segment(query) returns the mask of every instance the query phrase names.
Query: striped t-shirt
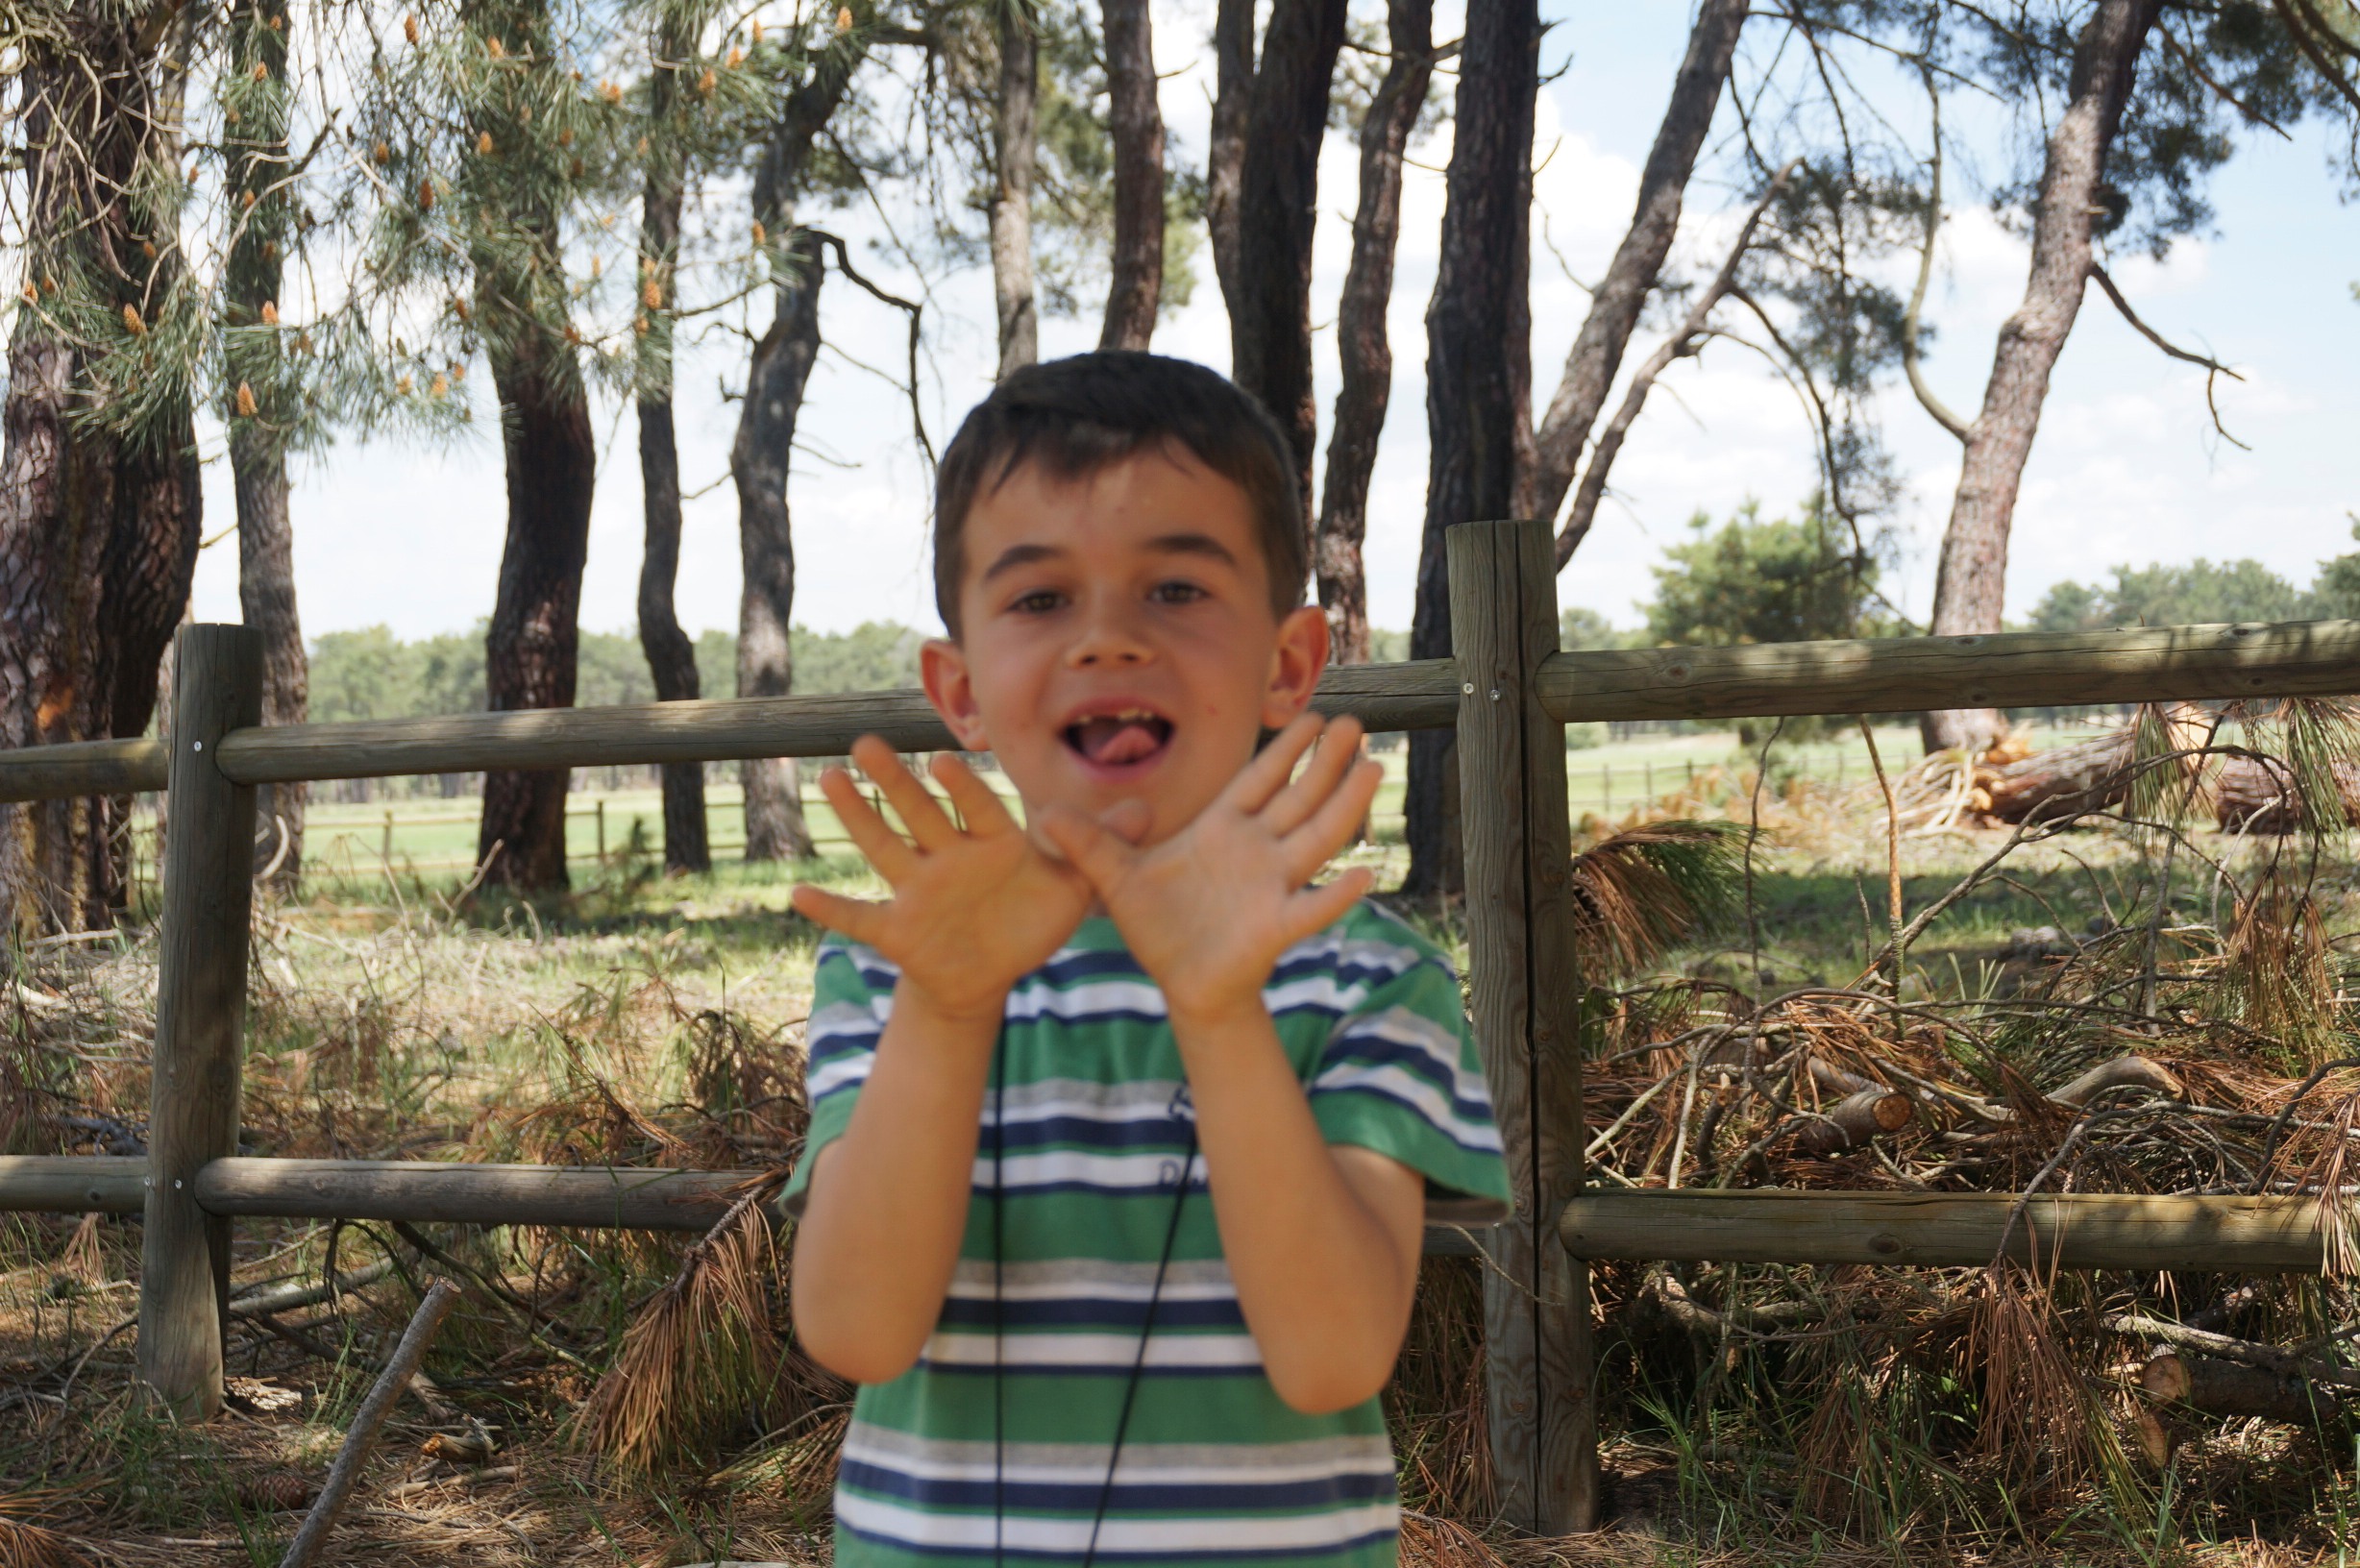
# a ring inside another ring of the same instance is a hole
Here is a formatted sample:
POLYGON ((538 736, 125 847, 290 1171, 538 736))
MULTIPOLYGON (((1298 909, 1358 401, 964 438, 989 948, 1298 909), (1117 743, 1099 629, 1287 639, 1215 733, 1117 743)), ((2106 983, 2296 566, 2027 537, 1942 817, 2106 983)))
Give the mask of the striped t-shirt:
MULTIPOLYGON (((1086 920, 1066 947, 1011 990, 984 1117, 962 1251, 939 1324, 911 1372, 858 1391, 835 1496, 838 1568, 942 1562, 1062 1563, 1094 1559, 1137 1568, 1246 1560, 1325 1568, 1392 1564, 1399 1518, 1392 1455, 1378 1402, 1316 1417, 1290 1409, 1269 1384, 1224 1262, 1201 1157, 1192 1158, 1192 1115, 1163 996, 1104 918, 1086 920), (1142 1366, 1110 1488, 1108 1463, 1135 1364, 1142 1366), (1160 1295, 1153 1286, 1170 1238, 1160 1295)), ((1327 1140, 1379 1151, 1425 1175, 1431 1210, 1472 1223, 1505 1213, 1507 1188, 1498 1135, 1451 968, 1434 947, 1393 918, 1365 902, 1281 957, 1263 995, 1327 1140)), ((820 948, 809 1031, 810 1143, 787 1194, 798 1208, 816 1154, 845 1130, 890 1009, 897 969, 873 950, 830 940, 820 948)))

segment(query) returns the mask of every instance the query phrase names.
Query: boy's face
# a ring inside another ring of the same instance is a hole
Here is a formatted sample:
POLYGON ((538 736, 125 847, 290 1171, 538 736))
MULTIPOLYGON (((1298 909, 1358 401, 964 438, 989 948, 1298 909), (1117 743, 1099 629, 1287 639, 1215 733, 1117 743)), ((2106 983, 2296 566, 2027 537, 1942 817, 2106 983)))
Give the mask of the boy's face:
POLYGON ((972 502, 965 523, 959 639, 928 643, 922 658, 927 694, 964 747, 994 752, 1029 810, 1064 803, 1095 818, 1133 800, 1147 808, 1143 844, 1169 838, 1212 801, 1252 756, 1261 730, 1283 726, 1308 704, 1328 653, 1327 625, 1314 607, 1274 616, 1266 562, 1245 493, 1179 448, 1146 452, 1068 481, 1026 463, 972 502))

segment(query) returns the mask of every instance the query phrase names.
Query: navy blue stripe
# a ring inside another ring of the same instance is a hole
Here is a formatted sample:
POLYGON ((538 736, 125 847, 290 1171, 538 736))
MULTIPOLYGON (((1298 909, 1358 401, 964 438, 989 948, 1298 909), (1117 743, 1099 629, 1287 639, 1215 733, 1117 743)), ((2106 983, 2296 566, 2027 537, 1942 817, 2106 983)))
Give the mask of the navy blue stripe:
MULTIPOLYGON (((1121 1360, 1099 1363, 1084 1362, 1040 1365, 1007 1363, 996 1369, 997 1375, 1008 1378, 1082 1379, 1127 1378, 1131 1372, 1133 1348, 1121 1360)), ((1151 1382, 1193 1382, 1217 1379, 1238 1379, 1259 1382, 1267 1381, 1265 1367, 1260 1363, 1209 1366, 1169 1366, 1151 1363, 1143 1372, 1143 1387, 1151 1382)), ((944 1362, 922 1356, 917 1365, 937 1377, 970 1376, 989 1380, 996 1375, 996 1368, 988 1362, 978 1365, 944 1362)))
MULTIPOLYGON (((1237 1518, 1264 1512, 1283 1517, 1350 1504, 1389 1501, 1394 1494, 1393 1478, 1389 1474, 1349 1474, 1280 1482, 1221 1482, 1193 1484, 1117 1482, 1107 1501, 1109 1518, 1132 1514, 1165 1517, 1182 1512, 1237 1518)), ((917 1506, 933 1512, 994 1508, 996 1482, 916 1476, 847 1458, 840 1471, 840 1484, 870 1495, 917 1506)), ((1004 1483, 1004 1507, 1010 1514, 1089 1514, 1098 1507, 1100 1484, 1096 1481, 1074 1482, 1023 1482, 1011 1478, 1004 1483)))
MULTIPOLYGON (((1176 1156, 1189 1143, 1188 1122, 1170 1118, 1137 1118, 1121 1120, 1101 1120, 1077 1116, 1060 1115, 1032 1120, 1019 1120, 1014 1115, 1003 1124, 1002 1148, 1009 1154, 1052 1147, 1137 1152, 1167 1148, 1176 1156)), ((993 1120, 987 1114, 983 1123, 988 1130, 993 1120)))
MULTIPOLYGON (((1079 1296, 1050 1299, 1001 1300, 996 1311, 989 1299, 947 1297, 938 1322, 943 1326, 990 1329, 996 1321, 1011 1332, 1043 1328, 1099 1328, 1135 1335, 1147 1324, 1147 1302, 1079 1296)), ((1243 1330, 1241 1309, 1234 1299, 1165 1300, 1157 1305, 1154 1321, 1156 1331, 1210 1328, 1243 1330)))
MULTIPOLYGON (((1000 1190, 1008 1196, 1069 1193, 1094 1193, 1112 1198, 1128 1199, 1171 1195, 1173 1188, 1169 1184, 1117 1185, 1074 1180, 1026 1183, 1010 1180, 1001 1184, 1000 1190)), ((1192 1193, 1208 1190, 1203 1179, 1192 1179, 1188 1189, 1192 1193)), ((992 1189, 988 1180, 975 1185, 971 1190, 976 1194, 986 1194, 992 1189)), ((1033 1256, 1067 1256, 1067 1252, 1061 1250, 1033 1256)))
POLYGON ((1459 1080, 1454 1064, 1440 1061, 1434 1051, 1419 1045, 1402 1043, 1370 1035, 1347 1031, 1330 1043, 1313 1076, 1313 1084, 1332 1067, 1344 1063, 1398 1066, 1430 1085, 1449 1100, 1455 1114, 1471 1120, 1489 1122, 1493 1114, 1487 1098, 1464 1098, 1457 1091, 1459 1080))
MULTIPOLYGON (((1243 1563, 1329 1563, 1346 1559, 1365 1546, 1394 1540, 1397 1531, 1389 1528, 1318 1547, 1129 1553, 1099 1547, 1094 1560, 1104 1563, 1121 1562, 1132 1568, 1158 1568, 1162 1564, 1184 1565, 1212 1561, 1243 1563)), ((1001 1568, 1026 1568, 1030 1565, 1080 1563, 1086 1559, 1083 1552, 1047 1553, 989 1546, 971 1547, 918 1545, 895 1537, 862 1531, 840 1521, 837 1528, 848 1537, 873 1543, 914 1557, 964 1562, 994 1562, 1001 1568)))
MULTIPOLYGON (((1393 1091, 1372 1085, 1354 1085, 1315 1090, 1312 1097, 1315 1103, 1327 1098, 1364 1097, 1383 1101, 1400 1108, 1412 1116, 1416 1124, 1436 1132, 1456 1148, 1487 1160, 1497 1160, 1502 1153, 1498 1147, 1463 1138, 1449 1127, 1436 1122, 1418 1106, 1393 1091)), ((1489 1118, 1486 1116, 1483 1123, 1489 1126, 1489 1118)))

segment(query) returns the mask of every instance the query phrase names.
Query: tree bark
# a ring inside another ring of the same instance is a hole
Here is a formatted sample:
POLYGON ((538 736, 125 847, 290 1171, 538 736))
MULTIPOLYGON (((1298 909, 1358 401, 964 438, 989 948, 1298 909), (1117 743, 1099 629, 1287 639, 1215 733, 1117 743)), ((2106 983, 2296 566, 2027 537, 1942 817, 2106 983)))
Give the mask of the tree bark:
MULTIPOLYGON (((173 117, 158 112, 159 36, 119 15, 70 13, 62 37, 27 43, 15 113, 23 129, 27 267, 41 303, 20 309, 12 345, 0 462, 0 747, 141 734, 154 709, 160 660, 186 602, 202 520, 191 411, 184 395, 172 397, 135 432, 82 415, 109 412, 82 356, 45 318, 66 289, 94 296, 98 313, 173 296, 180 249, 170 242, 150 249, 156 214, 133 204, 155 164, 177 157, 173 117)), ((105 926, 122 895, 117 837, 127 801, 86 799, 0 808, 0 925, 20 934, 105 926)), ((109 375, 179 375, 185 367, 152 362, 144 326, 113 353, 109 375)))
MULTIPOLYGON (((2051 134, 2034 210, 2030 269, 2023 304, 2001 327, 1981 410, 1968 430, 1954 507, 1940 551, 1930 630, 1933 635, 1987 634, 2001 630, 2011 516, 2054 365, 2076 320, 2092 265, 2092 224, 2107 156, 2119 127, 2144 44, 2160 10, 2160 0, 2101 0, 2077 40, 2065 110, 2051 134)), ((1929 712, 1920 728, 1929 752, 1956 747, 1980 752, 2004 733, 2004 721, 1995 709, 1929 712)))
MULTIPOLYGON (((307 716, 307 666, 294 582, 285 434, 295 416, 282 388, 283 370, 275 326, 263 323, 264 306, 276 307, 283 272, 283 248, 291 233, 291 196, 283 184, 288 169, 286 76, 293 16, 279 0, 235 0, 231 14, 230 61, 242 76, 260 66, 263 78, 242 95, 241 122, 231 132, 229 186, 256 198, 234 238, 223 280, 230 335, 224 352, 234 384, 254 401, 230 393, 226 419, 236 509, 241 619, 261 635, 263 648, 262 721, 267 724, 302 723, 307 716)), ((301 883, 307 783, 260 785, 257 802, 262 837, 257 847, 258 870, 275 867, 268 885, 282 894, 293 894, 301 883)))
POLYGON ((1235 297, 1238 286, 1239 197, 1255 75, 1255 0, 1217 0, 1213 41, 1217 82, 1208 138, 1207 166, 1207 221, 1217 278, 1225 302, 1235 297))
MULTIPOLYGON (((795 567, 787 493, 791 444, 819 342, 820 250, 812 234, 790 227, 791 211, 816 139, 835 112, 866 53, 869 34, 857 28, 838 33, 787 101, 755 170, 751 204, 755 220, 774 239, 774 318, 751 354, 730 467, 739 500, 743 576, 736 682, 740 698, 785 695, 792 690, 791 625, 795 567)), ((748 862, 808 857, 813 850, 801 808, 797 770, 791 759, 751 759, 741 764, 748 862)))
MULTIPOLYGON (((570 706, 575 702, 578 649, 578 606, 596 473, 597 446, 564 298, 546 280, 562 277, 560 217, 553 193, 495 184, 477 196, 483 242, 473 257, 478 311, 501 407, 508 521, 496 600, 486 638, 486 705, 495 712, 570 706), (496 248, 488 236, 506 235, 496 248)), ((525 892, 560 891, 569 886, 565 855, 565 810, 569 770, 487 772, 477 854, 487 883, 525 892)), ((521 21, 503 6, 495 22, 534 70, 555 71, 547 10, 536 4, 521 21)), ((483 134, 522 139, 511 98, 483 110, 483 134)), ((487 24, 462 11, 470 27, 487 24)))
POLYGON ((1387 323, 1399 228, 1403 157, 1431 82, 1433 0, 1389 0, 1388 72, 1361 128, 1360 185, 1352 252, 1339 306, 1338 336, 1341 374, 1313 553, 1319 600, 1328 618, 1335 663, 1365 663, 1370 653, 1364 551, 1369 483, 1389 408, 1392 362, 1387 323))
POLYGON ((1037 149, 1038 45, 1026 10, 1011 3, 1000 8, 996 26, 999 56, 998 89, 995 124, 996 192, 989 215, 998 333, 998 379, 1038 359, 1038 317, 1031 234, 1031 198, 1037 149))
MULTIPOLYGON (((1430 471, 1411 641, 1412 658, 1449 656, 1452 648, 1444 531, 1460 522, 1532 516, 1535 476, 1530 403, 1529 244, 1532 140, 1537 84, 1538 24, 1536 0, 1497 0, 1469 9, 1456 104, 1455 142, 1448 172, 1437 283, 1427 317, 1430 471)), ((1457 776, 1448 732, 1416 732, 1411 736, 1407 832, 1412 859, 1403 893, 1429 896, 1457 893, 1464 881, 1448 781, 1457 776)))
MULTIPOLYGON (((571 707, 577 692, 580 580, 584 569, 597 453, 586 397, 575 366, 559 355, 559 344, 495 352, 491 357, 503 417, 508 519, 498 591, 486 640, 486 705, 494 711, 571 707)), ((526 892, 567 889, 564 830, 569 770, 528 771, 500 770, 486 772, 477 859, 491 862, 483 881, 526 892)), ((479 307, 487 315, 499 307, 491 288, 479 290, 479 307)))
MULTIPOLYGON (((1555 518, 1572 482, 1585 443, 1604 404, 1645 301, 1657 283, 1679 225, 1685 189, 1731 69, 1734 47, 1749 9, 1747 0, 1704 0, 1698 11, 1668 106, 1644 167, 1634 219, 1592 300, 1536 439, 1536 516, 1555 518)), ((1581 537, 1569 530, 1559 538, 1558 560, 1561 571, 1581 537)))
POLYGON ((1310 292, 1318 155, 1326 120, 1333 69, 1344 34, 1346 0, 1275 0, 1253 84, 1252 106, 1240 175, 1234 287, 1224 289, 1232 328, 1232 380, 1261 400, 1287 431, 1294 453, 1305 518, 1311 518, 1316 419, 1312 375, 1310 292))
POLYGON ((1102 28, 1110 99, 1110 129, 1114 152, 1115 230, 1110 287, 1099 348, 1114 350, 1147 350, 1156 323, 1162 283, 1165 227, 1164 131, 1158 100, 1148 0, 1102 0, 1102 28))
MULTIPOLYGON (((774 322, 754 349, 730 464, 740 502, 743 583, 737 661, 737 695, 742 698, 785 696, 792 690, 791 626, 795 565, 787 490, 793 436, 820 340, 818 308, 824 268, 818 245, 806 231, 797 230, 789 244, 774 322)), ((750 759, 741 764, 746 829, 745 857, 749 862, 808 857, 814 852, 801 811, 798 772, 792 759, 750 759)))
MULTIPOLYGON (((693 50, 694 37, 662 27, 655 41, 660 60, 651 85, 650 118, 660 145, 651 157, 643 193, 640 369, 637 407, 644 517, 644 553, 637 594, 638 631, 658 701, 697 700, 701 694, 693 644, 678 623, 675 600, 683 522, 673 395, 674 293, 685 179, 682 159, 670 140, 678 133, 670 123, 677 95, 676 64, 693 50)), ((672 874, 702 874, 711 867, 702 764, 679 762, 660 769, 665 870, 672 874)))

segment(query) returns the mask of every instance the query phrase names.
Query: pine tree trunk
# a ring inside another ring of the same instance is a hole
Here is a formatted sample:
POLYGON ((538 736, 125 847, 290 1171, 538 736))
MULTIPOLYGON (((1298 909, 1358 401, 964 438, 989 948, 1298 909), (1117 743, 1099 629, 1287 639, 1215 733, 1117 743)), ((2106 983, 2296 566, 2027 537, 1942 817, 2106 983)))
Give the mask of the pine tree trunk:
MULTIPOLYGON (((474 188, 479 240, 474 257, 478 315, 501 406, 508 522, 495 604, 486 638, 486 698, 492 712, 568 707, 575 702, 578 653, 578 607, 596 475, 597 447, 565 299, 543 281, 563 274, 561 224, 554 190, 489 183, 474 188)), ((555 770, 487 772, 478 852, 485 882, 528 893, 567 889, 564 813, 571 772, 555 770)), ((511 7, 479 2, 462 10, 462 22, 487 37, 504 32, 529 71, 555 73, 553 32, 546 0, 511 7)), ((504 93, 477 108, 483 134, 515 141, 525 135, 526 96, 504 93)))
MULTIPOLYGON (((185 604, 202 524, 192 415, 184 400, 167 403, 137 435, 119 435, 79 417, 91 411, 77 355, 35 310, 17 311, 0 455, 0 747, 139 735, 153 714, 160 660, 185 604)), ((157 37, 111 13, 66 13, 63 37, 28 43, 17 70, 29 279, 77 281, 111 311, 115 304, 168 297, 176 287, 177 247, 143 248, 126 193, 178 151, 156 103, 157 37), (91 190, 108 193, 93 208, 84 204, 91 190)), ((0 926, 20 935, 105 926, 122 897, 118 838, 128 801, 100 798, 0 807, 0 926)), ((44 305, 61 298, 43 282, 44 305)))
MULTIPOLYGON (((2077 317, 2091 269, 2092 227, 2108 155, 2134 80, 2140 55, 2160 9, 2160 0, 2101 0, 2077 40, 2066 109, 2050 135, 2033 218, 2030 271, 2022 305, 2001 327, 1982 407, 1967 434, 1954 507, 1940 551, 1930 630, 1935 635, 1989 634, 2001 630, 2012 512, 2054 366, 2077 317)), ((1930 752, 1954 747, 1983 751, 2005 731, 2004 719, 1994 709, 1929 712, 1921 721, 1923 742, 1930 752)))
MULTIPOLYGON (((737 669, 739 698, 785 696, 793 689, 791 632, 795 564, 787 492, 792 440, 819 344, 819 300, 824 274, 819 246, 807 231, 798 229, 787 245, 774 321, 753 351, 730 463, 739 500, 743 578, 737 669)), ((807 857, 813 852, 800 803, 798 772, 792 759, 753 759, 741 764, 748 862, 807 857)))
MULTIPOLYGON (((234 235, 224 280, 229 325, 240 330, 226 351, 233 384, 252 395, 254 414, 234 390, 227 412, 239 551, 239 597, 243 623, 260 632, 263 644, 262 718, 266 724, 302 723, 307 716, 307 659, 301 630, 292 567, 291 522, 283 433, 298 411, 284 406, 277 335, 262 324, 263 307, 279 299, 292 199, 283 186, 286 153, 286 83, 292 16, 277 0, 236 0, 232 12, 229 59, 241 73, 258 64, 277 93, 249 92, 230 148, 229 185, 257 198, 234 235)), ((264 837, 258 845, 258 870, 275 866, 269 887, 291 894, 301 883, 307 783, 261 785, 257 801, 264 837)))
POLYGON ((1333 69, 1344 34, 1346 0, 1275 0, 1258 66, 1240 178, 1235 286, 1225 291, 1231 325, 1233 380, 1261 400, 1287 431, 1293 449, 1305 518, 1310 519, 1317 425, 1312 376, 1310 293, 1318 153, 1325 127, 1333 69))
MULTIPOLYGON (((578 609, 598 453, 582 383, 553 343, 530 356, 496 352, 491 358, 502 409, 508 521, 497 595, 486 641, 486 695, 493 712, 569 707, 575 702, 578 649, 578 609)), ((569 770, 486 772, 478 862, 491 861, 484 881, 525 892, 562 890, 570 886, 565 858, 565 813, 569 770)))
POLYGON ((1217 0, 1213 40, 1217 83, 1208 138, 1207 166, 1207 224, 1217 282, 1225 301, 1237 297, 1241 183, 1255 73, 1255 0, 1217 0))
POLYGON ((1099 348, 1115 350, 1146 350, 1156 324, 1161 291, 1165 232, 1164 130, 1158 100, 1148 0, 1102 0, 1102 26, 1110 102, 1110 129, 1113 145, 1115 227, 1110 287, 1099 348))
MULTIPOLYGON (((1655 286, 1678 229, 1685 189, 1731 70, 1735 44, 1749 10, 1748 0, 1702 0, 1671 97, 1644 167, 1634 219, 1593 297, 1536 440, 1536 508, 1532 515, 1555 519, 1574 477, 1583 448, 1602 407, 1645 302, 1655 286)), ((1559 541, 1559 567, 1565 565, 1581 535, 1568 533, 1559 541)))
MULTIPOLYGON (((667 147, 653 154, 645 182, 641 244, 642 296, 638 414, 645 543, 637 594, 638 631, 658 701, 696 700, 701 693, 693 644, 678 623, 675 600, 683 522, 673 397, 674 295, 684 184, 678 154, 667 147)), ((703 874, 711 866, 702 764, 676 762, 660 769, 665 870, 673 874, 703 874)), ((677 88, 673 69, 658 68, 651 85, 650 117, 660 136, 675 135, 668 123, 677 88)), ((688 58, 694 41, 663 30, 658 32, 657 50, 666 61, 688 58)))
POLYGON ((1392 361, 1387 326, 1399 228, 1403 159, 1408 139, 1426 97, 1432 75, 1432 0, 1392 0, 1389 7, 1389 46, 1392 61, 1361 129, 1360 188, 1351 257, 1341 292, 1337 328, 1341 375, 1313 554, 1319 600, 1330 624, 1333 660, 1341 664, 1365 663, 1370 653, 1364 550, 1369 482, 1389 407, 1392 361))
POLYGON ((999 54, 998 92, 995 121, 996 190, 989 216, 999 347, 998 379, 1038 359, 1038 317, 1031 234, 1031 197, 1037 148, 1038 42, 1026 11, 1009 4, 999 11, 996 29, 999 54))
MULTIPOLYGON (((1463 51, 1437 282, 1428 315, 1429 484, 1416 583, 1411 657, 1448 657, 1452 647, 1444 530, 1460 522, 1531 517, 1535 497, 1530 395, 1529 219, 1538 31, 1536 0, 1498 0, 1470 9, 1463 51)), ((1412 858, 1403 892, 1427 896, 1455 894, 1464 886, 1453 795, 1457 770, 1448 732, 1416 732, 1411 736, 1407 835, 1412 858)))

